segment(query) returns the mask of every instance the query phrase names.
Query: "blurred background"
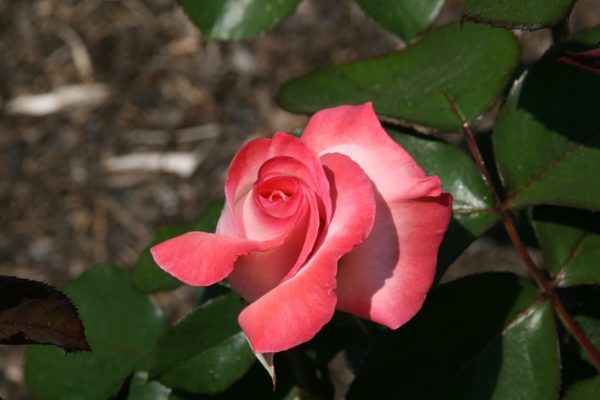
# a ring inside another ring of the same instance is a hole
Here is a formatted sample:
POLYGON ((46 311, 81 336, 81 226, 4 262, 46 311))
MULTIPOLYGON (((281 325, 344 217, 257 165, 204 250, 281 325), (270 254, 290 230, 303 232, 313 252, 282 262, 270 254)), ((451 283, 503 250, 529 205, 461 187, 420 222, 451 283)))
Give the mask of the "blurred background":
MULTIPOLYGON (((283 82, 329 64, 350 62, 400 49, 406 45, 373 22, 351 0, 304 0, 288 20, 253 39, 236 43, 206 43, 173 0, 76 1, 72 0, 0 0, 0 274, 40 280, 59 287, 93 264, 133 265, 160 225, 193 220, 210 201, 222 198, 223 184, 229 161, 242 144, 251 138, 303 127, 308 117, 285 112, 276 103, 278 89, 283 82)), ((484 258, 492 269, 522 268, 507 242, 493 234, 477 240, 449 272, 450 278, 478 268, 484 258)), ((0 346, 0 397, 9 400, 30 398, 23 382, 23 347, 0 346)), ((600 23, 600 0, 579 0, 568 23, 574 32, 600 23)), ((552 43, 549 29, 520 34, 523 63, 532 63, 552 43)), ((184 288, 156 297, 172 320, 189 308, 189 289, 184 288)), ((433 27, 461 18, 462 1, 447 1, 433 27)), ((481 131, 494 117, 493 111, 481 123, 481 131)))

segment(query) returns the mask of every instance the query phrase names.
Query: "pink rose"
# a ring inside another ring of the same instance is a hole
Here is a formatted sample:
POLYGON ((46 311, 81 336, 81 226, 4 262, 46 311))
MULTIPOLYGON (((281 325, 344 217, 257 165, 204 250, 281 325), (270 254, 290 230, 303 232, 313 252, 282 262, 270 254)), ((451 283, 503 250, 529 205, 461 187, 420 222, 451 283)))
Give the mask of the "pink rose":
POLYGON ((395 329, 411 319, 421 307, 434 278, 438 248, 448 225, 451 213, 451 195, 442 192, 440 179, 426 175, 409 154, 390 138, 380 124, 370 103, 357 106, 341 106, 320 111, 311 118, 300 139, 285 133, 276 133, 272 139, 256 139, 246 144, 234 158, 228 172, 225 188, 226 203, 215 233, 191 232, 156 245, 150 251, 160 267, 188 285, 207 286, 227 278, 234 290, 251 303, 239 315, 238 321, 255 352, 266 353, 283 351, 310 340, 332 317, 336 308, 395 329))

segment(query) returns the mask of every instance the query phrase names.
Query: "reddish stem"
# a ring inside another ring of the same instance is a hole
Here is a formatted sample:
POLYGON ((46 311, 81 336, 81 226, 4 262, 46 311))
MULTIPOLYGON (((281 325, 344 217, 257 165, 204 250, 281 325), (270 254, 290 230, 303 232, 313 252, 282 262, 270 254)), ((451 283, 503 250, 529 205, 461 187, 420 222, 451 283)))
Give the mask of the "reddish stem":
POLYGON ((503 220, 503 224, 514 246, 527 267, 534 280, 541 290, 551 299, 555 312, 565 328, 574 337, 581 347, 585 350, 600 375, 600 353, 586 335, 577 324, 562 304, 556 291, 553 283, 547 281, 542 271, 531 257, 528 252, 515 226, 508 208, 501 200, 493 184, 490 173, 486 166, 476 142, 475 137, 469 125, 463 116, 456 107, 456 103, 444 92, 443 95, 450 106, 453 113, 459 118, 469 149, 477 167, 482 174, 491 193, 497 210, 501 213, 503 220))

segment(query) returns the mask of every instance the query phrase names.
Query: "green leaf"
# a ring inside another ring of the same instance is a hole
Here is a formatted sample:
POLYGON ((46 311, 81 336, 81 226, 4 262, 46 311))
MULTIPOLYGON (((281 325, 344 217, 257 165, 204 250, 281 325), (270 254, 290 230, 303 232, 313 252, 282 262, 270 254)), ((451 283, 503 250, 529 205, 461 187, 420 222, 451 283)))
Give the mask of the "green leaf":
POLYGON ((551 302, 545 301, 533 306, 518 320, 505 329, 501 338, 497 337, 462 370, 437 393, 435 399, 462 398, 478 399, 485 398, 501 400, 510 398, 531 399, 557 399, 560 380, 560 365, 551 302), (494 383, 482 381, 491 375, 496 378, 494 383), (490 364, 499 361, 500 365, 496 366, 490 364), (492 360, 500 355, 500 359, 492 360), (514 394, 517 389, 519 394, 514 394))
POLYGON ((30 346, 27 353, 25 373, 28 386, 37 399, 48 400, 76 399, 87 400, 105 400, 120 387, 125 378, 135 370, 148 368, 151 358, 151 352, 159 335, 165 329, 161 312, 149 299, 130 286, 127 271, 112 267, 98 267, 84 272, 81 276, 65 285, 64 292, 72 299, 80 314, 92 352, 66 354, 58 348, 39 346, 30 346))
POLYGON ((161 242, 187 232, 194 231, 214 232, 223 206, 223 201, 218 201, 210 203, 198 219, 192 223, 173 226, 164 226, 159 229, 151 245, 142 252, 136 264, 131 272, 131 279, 134 286, 143 293, 152 293, 158 291, 166 291, 175 289, 181 285, 181 282, 164 271, 155 263, 149 251, 150 247, 161 242))
POLYGON ((311 399, 295 386, 297 383, 294 377, 285 362, 278 362, 277 381, 277 385, 274 391, 271 380, 259 363, 254 363, 244 377, 238 381, 225 391, 221 393, 213 395, 201 394, 192 394, 185 392, 176 390, 169 400, 224 400, 241 399, 296 400, 307 400, 311 399))
POLYGON ((291 14, 300 0, 280 0, 276 1, 266 0, 178 0, 180 4, 192 21, 203 33, 208 40, 236 40, 249 38, 275 25, 291 14))
MULTIPOLYGON (((563 389, 568 388, 580 381, 595 376, 598 372, 591 363, 589 359, 573 336, 569 334, 564 334, 559 337, 560 345, 562 372, 561 385, 563 389)), ((574 298, 579 297, 579 292, 582 287, 572 287, 574 298)), ((561 300, 563 304, 567 303, 564 297, 564 288, 561 292, 561 300)))
POLYGON ((569 389, 563 398, 563 400, 597 400, 599 396, 600 392, 600 377, 596 377, 594 378, 579 382, 571 387, 569 389))
POLYGON ((507 204, 514 208, 540 204, 551 204, 600 210, 600 181, 596 173, 600 170, 600 126, 597 121, 600 110, 600 80, 596 74, 571 66, 558 63, 556 57, 563 49, 579 50, 583 47, 596 45, 600 40, 600 28, 576 36, 561 48, 553 48, 523 76, 515 84, 499 116, 493 136, 498 167, 504 182, 509 190, 507 204))
POLYGON ((556 277, 559 286, 569 286, 583 284, 600 284, 600 269, 597 264, 600 259, 600 214, 578 210, 547 206, 534 208, 533 219, 539 242, 543 252, 546 268, 556 277))
POLYGON ((240 299, 232 293, 203 304, 169 330, 159 339, 156 350, 156 359, 151 373, 163 383, 171 387, 184 390, 191 393, 217 393, 226 389, 236 381, 241 378, 255 361, 255 357, 237 323, 237 317, 243 306, 240 299))
POLYGON ((400 1, 394 0, 357 0, 358 4, 363 8, 363 10, 387 29, 395 33, 403 39, 407 41, 424 31, 438 14, 444 2, 443 0, 404 0, 400 1))
POLYGON ((390 136, 412 155, 419 165, 430 175, 437 175, 442 182, 442 189, 453 195, 453 215, 449 229, 442 244, 438 258, 437 273, 440 277, 447 268, 473 240, 495 224, 499 219, 499 215, 493 208, 493 202, 491 194, 482 176, 469 156, 462 150, 456 146, 445 142, 396 130, 387 129, 390 136))
MULTIPOLYGON (((563 289, 561 292, 561 299, 566 298, 563 302, 567 310, 573 317, 576 323, 585 334, 596 349, 600 349, 600 286, 582 286, 582 287, 563 289)), ((588 355, 582 347, 578 346, 581 358, 586 361, 591 365, 593 365, 588 355)), ((569 334, 567 337, 576 340, 569 334)))
POLYGON ((432 292, 424 307, 414 319, 399 330, 391 332, 377 344, 351 386, 348 399, 376 398, 437 399, 515 399, 519 400, 554 399, 558 397, 560 370, 557 340, 551 306, 529 282, 510 274, 489 273, 466 277, 442 286, 432 292))
POLYGON ((187 361, 164 375, 160 380, 166 385, 184 390, 191 393, 217 393, 224 390, 236 381, 242 377, 255 360, 243 331, 238 333, 224 340, 220 343, 204 350, 187 361))
POLYGON ((461 127, 456 115, 452 113, 444 94, 451 97, 467 120, 471 122, 491 107, 504 86, 518 60, 518 48, 516 40, 510 32, 472 23, 455 23, 428 34, 421 40, 401 51, 381 57, 340 66, 332 66, 287 83, 280 92, 280 102, 287 109, 296 112, 312 113, 324 108, 344 104, 355 104, 372 101, 377 112, 413 123, 427 126, 441 130, 455 130, 461 127))
POLYGON ((471 20, 487 23, 495 26, 514 29, 518 28, 523 29, 539 29, 557 24, 568 16, 575 2, 575 0, 466 0, 465 17, 471 20))
POLYGON ((148 374, 145 372, 136 372, 130 384, 128 400, 168 400, 172 390, 155 381, 147 381, 148 374))

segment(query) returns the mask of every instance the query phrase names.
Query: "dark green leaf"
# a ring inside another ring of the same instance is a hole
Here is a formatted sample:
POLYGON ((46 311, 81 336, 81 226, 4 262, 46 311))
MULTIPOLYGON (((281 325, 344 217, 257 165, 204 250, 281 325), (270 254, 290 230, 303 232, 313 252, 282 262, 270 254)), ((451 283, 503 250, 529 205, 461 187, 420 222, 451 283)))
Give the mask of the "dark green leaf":
MULTIPOLYGON (((515 84, 499 116, 493 137, 499 170, 509 191, 507 202, 513 209, 542 203, 600 210, 600 180, 597 173, 600 169, 600 82, 596 74, 556 62, 556 55, 562 51, 563 47, 552 49, 522 77, 515 84)), ((564 46, 574 51, 600 42, 600 28, 592 31, 579 35, 564 46)))
POLYGON ((216 393, 224 390, 234 382, 241 378, 253 363, 255 358, 242 331, 224 340, 220 343, 204 350, 169 372, 162 376, 161 381, 169 386, 185 390, 191 393, 216 393))
POLYGON ((424 307, 413 320, 378 343, 358 374, 350 389, 349 399, 378 398, 435 399, 514 399, 519 400, 554 399, 558 397, 560 369, 556 335, 551 305, 539 297, 539 292, 529 283, 511 274, 490 273, 471 276, 442 286, 432 292, 424 307))
POLYGON ((417 136, 392 130, 388 130, 392 138, 396 141, 413 156, 419 165, 430 175, 436 175, 441 179, 443 190, 453 195, 453 218, 440 250, 437 272, 439 277, 464 249, 476 238, 496 223, 499 219, 498 213, 493 210, 493 200, 482 176, 469 156, 458 147, 441 141, 417 136))
POLYGON ((175 390, 169 400, 224 400, 243 399, 288 400, 317 400, 307 397, 304 393, 294 386, 296 383, 286 364, 278 361, 277 368, 277 385, 274 392, 271 380, 265 372, 264 368, 258 363, 254 363, 244 377, 238 381, 225 391, 221 393, 213 395, 201 394, 193 394, 181 391, 175 390))
POLYGON ((147 373, 141 372, 137 372, 134 376, 131 382, 130 387, 128 400, 168 400, 170 396, 171 390, 168 388, 155 381, 147 382, 147 373))
POLYGON ((575 0, 466 0, 465 17, 472 20, 506 28, 537 29, 557 24, 568 16, 575 2, 575 0))
POLYGON ((600 284, 600 269, 598 265, 600 258, 600 213, 595 213, 578 210, 556 207, 544 206, 535 208, 533 215, 533 221, 544 256, 546 268, 556 277, 559 286, 567 286, 590 283, 600 284))
POLYGON ((471 122, 491 107, 504 86, 518 60, 518 47, 514 36, 508 31, 471 23, 452 24, 426 35, 418 42, 402 51, 373 59, 345 65, 329 67, 288 83, 281 89, 280 102, 286 108, 295 112, 312 113, 327 107, 343 104, 357 104, 372 100, 377 112, 411 122, 442 130, 460 130, 460 122, 450 109, 444 93, 451 97, 467 120, 471 122))
POLYGON ((558 398, 558 390, 560 382, 560 366, 557 348, 557 340, 550 301, 535 304, 519 319, 506 328, 501 337, 497 337, 446 384, 436 395, 434 399, 516 399, 529 400, 558 398))
MULTIPOLYGON (((564 298, 563 302, 568 311, 573 317, 577 324, 595 347, 596 349, 600 349, 600 286, 584 286, 582 287, 563 289, 561 292, 561 298, 564 298)), ((588 355, 582 347, 578 346, 581 358, 592 365, 588 355)), ((568 338, 575 339, 568 335, 568 338)))
POLYGON ((266 0, 177 0, 195 25, 199 27, 208 40, 235 40, 249 38, 277 24, 291 13, 300 0, 280 0, 276 1, 266 0))
POLYGON ((82 323, 75 308, 69 299, 59 291, 52 287, 43 283, 20 278, 0 275, 0 344, 52 344, 62 347, 67 351, 82 351, 89 350, 82 323))
POLYGON ((125 378, 135 370, 148 368, 151 358, 150 354, 158 337, 164 328, 161 312, 149 299, 130 286, 127 272, 121 269, 108 267, 90 269, 65 286, 64 291, 71 298, 78 309, 83 322, 92 352, 66 354, 58 348, 39 346, 32 346, 28 349, 25 372, 28 386, 36 398, 44 400, 62 399, 105 400, 120 387, 125 378))
POLYGON ((393 0, 357 0, 358 3, 366 12, 383 26, 398 35, 406 41, 411 39, 420 33, 424 31, 437 15, 441 8, 444 2, 443 0, 405 0, 401 1, 393 0))
POLYGON ((597 400, 600 396, 600 376, 595 378, 589 379, 578 383, 571 387, 569 389, 563 398, 563 400, 597 400))
POLYGON ((139 290, 145 293, 152 293, 158 291, 166 291, 175 289, 181 285, 181 282, 162 270, 154 261, 149 251, 150 247, 163 241, 190 231, 195 231, 214 232, 218 220, 223 206, 222 200, 209 204, 197 220, 189 224, 185 224, 174 226, 164 226, 159 229, 151 245, 142 252, 136 264, 131 272, 131 277, 133 285, 139 290))
POLYGON ((591 363, 581 353, 581 347, 571 335, 563 334, 560 338, 560 346, 562 370, 563 371, 562 375, 561 384, 563 390, 582 380, 592 377, 598 374, 597 371, 591 363))
POLYGON ((223 391, 243 376, 253 363, 255 359, 243 333, 241 332, 237 322, 237 317, 243 306, 240 299, 232 294, 209 301, 198 308, 166 332, 158 341, 156 352, 156 361, 152 369, 153 375, 166 385, 192 393, 217 393, 223 391))

